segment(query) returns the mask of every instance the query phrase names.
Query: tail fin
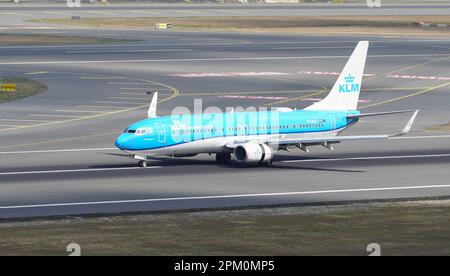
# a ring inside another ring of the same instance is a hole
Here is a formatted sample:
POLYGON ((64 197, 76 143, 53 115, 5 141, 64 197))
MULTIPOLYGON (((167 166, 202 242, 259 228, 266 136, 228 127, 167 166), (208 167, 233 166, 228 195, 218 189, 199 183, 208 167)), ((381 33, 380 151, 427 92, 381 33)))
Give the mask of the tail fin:
POLYGON ((369 41, 360 41, 355 49, 334 86, 328 96, 322 100, 304 109, 306 110, 356 110, 358 104, 361 87, 367 55, 369 45, 369 41))

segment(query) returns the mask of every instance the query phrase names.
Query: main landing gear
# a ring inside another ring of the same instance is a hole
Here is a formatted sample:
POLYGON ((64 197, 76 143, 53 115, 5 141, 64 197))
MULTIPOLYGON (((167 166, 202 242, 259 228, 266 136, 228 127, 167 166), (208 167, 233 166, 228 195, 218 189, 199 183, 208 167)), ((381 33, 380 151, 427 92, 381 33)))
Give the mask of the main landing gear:
POLYGON ((138 162, 138 166, 142 168, 144 168, 148 167, 148 162, 143 160, 142 160, 138 162))
POLYGON ((222 164, 229 164, 231 161, 231 153, 217 153, 216 155, 216 159, 217 163, 222 164))

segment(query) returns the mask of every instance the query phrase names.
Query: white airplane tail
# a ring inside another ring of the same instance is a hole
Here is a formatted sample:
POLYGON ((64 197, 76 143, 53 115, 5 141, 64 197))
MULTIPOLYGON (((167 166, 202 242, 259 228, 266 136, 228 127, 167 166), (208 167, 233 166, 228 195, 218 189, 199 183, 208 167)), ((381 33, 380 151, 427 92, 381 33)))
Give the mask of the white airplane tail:
POLYGON ((369 45, 369 41, 360 41, 354 51, 332 89, 326 98, 304 109, 306 110, 357 110, 358 103, 367 55, 369 45))

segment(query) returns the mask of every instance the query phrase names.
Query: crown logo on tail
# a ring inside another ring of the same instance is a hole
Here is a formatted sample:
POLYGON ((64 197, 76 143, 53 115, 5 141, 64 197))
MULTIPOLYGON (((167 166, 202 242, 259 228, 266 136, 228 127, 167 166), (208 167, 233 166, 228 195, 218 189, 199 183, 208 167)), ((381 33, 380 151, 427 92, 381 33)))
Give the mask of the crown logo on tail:
POLYGON ((355 77, 349 74, 349 75, 345 77, 345 81, 348 83, 353 83, 355 79, 355 77))

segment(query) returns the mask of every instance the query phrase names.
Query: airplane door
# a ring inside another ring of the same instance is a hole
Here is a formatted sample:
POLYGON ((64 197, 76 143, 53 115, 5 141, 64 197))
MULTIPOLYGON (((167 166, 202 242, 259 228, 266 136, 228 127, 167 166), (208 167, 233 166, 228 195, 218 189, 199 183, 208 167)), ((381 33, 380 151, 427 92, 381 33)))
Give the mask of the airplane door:
POLYGON ((336 118, 333 116, 329 116, 330 123, 331 129, 331 130, 335 130, 336 128, 336 118))
POLYGON ((166 137, 165 128, 163 124, 159 123, 156 124, 158 138, 158 142, 161 143, 165 143, 166 141, 166 137))

